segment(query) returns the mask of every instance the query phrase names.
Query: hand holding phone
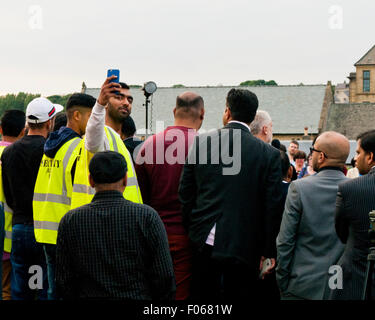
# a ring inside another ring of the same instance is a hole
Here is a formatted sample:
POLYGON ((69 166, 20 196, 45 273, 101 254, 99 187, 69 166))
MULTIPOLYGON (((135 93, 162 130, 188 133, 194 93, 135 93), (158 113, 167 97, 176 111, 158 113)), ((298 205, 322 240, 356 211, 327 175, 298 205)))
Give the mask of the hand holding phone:
POLYGON ((120 89, 121 87, 119 83, 119 70, 115 69, 111 69, 107 71, 107 75, 109 75, 103 84, 98 98, 97 101, 100 105, 105 106, 106 106, 109 101, 110 96, 111 97, 116 97, 116 95, 120 92, 114 89, 120 89))
POLYGON ((110 83, 115 82, 115 83, 119 83, 120 79, 120 73, 119 69, 109 69, 107 72, 107 78, 109 78, 113 76, 115 76, 117 77, 111 80, 110 79, 110 83))

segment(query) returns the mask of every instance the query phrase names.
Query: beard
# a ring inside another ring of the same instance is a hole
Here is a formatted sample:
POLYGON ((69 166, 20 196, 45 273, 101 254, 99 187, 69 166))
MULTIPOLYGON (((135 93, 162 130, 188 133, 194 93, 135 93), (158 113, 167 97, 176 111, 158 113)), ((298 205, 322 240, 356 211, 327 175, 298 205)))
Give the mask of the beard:
POLYGON ((126 117, 127 118, 130 114, 129 110, 125 107, 124 108, 129 112, 125 113, 121 112, 114 107, 109 103, 108 104, 108 113, 109 117, 113 119, 114 121, 119 122, 123 121, 126 117))

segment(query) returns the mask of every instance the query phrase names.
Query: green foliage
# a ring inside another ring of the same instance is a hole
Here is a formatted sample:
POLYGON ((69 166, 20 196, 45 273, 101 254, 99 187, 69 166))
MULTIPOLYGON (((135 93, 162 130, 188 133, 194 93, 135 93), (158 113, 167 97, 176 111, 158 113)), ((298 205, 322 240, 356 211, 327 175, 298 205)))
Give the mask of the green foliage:
POLYGON ((240 83, 240 86, 276 86, 278 85, 274 80, 266 81, 262 79, 258 80, 248 80, 240 83))
POLYGON ((67 101, 71 95, 72 94, 67 94, 69 95, 62 95, 64 96, 57 95, 53 95, 46 98, 48 99, 53 103, 62 105, 65 108, 67 101))
POLYGON ((129 85, 130 88, 142 88, 142 86, 140 85, 129 85))
POLYGON ((0 112, 1 116, 6 110, 13 109, 15 109, 25 111, 26 107, 30 101, 34 99, 35 98, 40 97, 40 94, 32 94, 21 92, 16 95, 14 94, 8 94, 4 96, 0 96, 0 112))
POLYGON ((176 84, 171 87, 173 88, 184 88, 185 86, 181 84, 176 84))
MULTIPOLYGON (((0 96, 0 113, 1 117, 5 110, 14 109, 25 111, 27 106, 29 102, 36 98, 42 96, 39 94, 33 94, 21 92, 16 95, 14 94, 8 94, 4 96, 0 96)), ((71 94, 61 96, 59 95, 54 95, 47 97, 52 103, 60 104, 65 107, 67 101, 71 95, 71 94)))

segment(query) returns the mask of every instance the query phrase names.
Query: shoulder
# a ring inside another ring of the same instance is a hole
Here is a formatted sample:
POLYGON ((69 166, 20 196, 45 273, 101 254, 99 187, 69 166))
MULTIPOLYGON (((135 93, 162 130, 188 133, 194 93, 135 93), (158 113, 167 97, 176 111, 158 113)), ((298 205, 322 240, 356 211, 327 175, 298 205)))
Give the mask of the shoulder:
POLYGON ((339 184, 339 190, 342 192, 349 192, 362 186, 365 186, 369 184, 374 183, 375 185, 375 176, 373 175, 368 175, 369 174, 352 179, 348 179, 344 181, 339 184))

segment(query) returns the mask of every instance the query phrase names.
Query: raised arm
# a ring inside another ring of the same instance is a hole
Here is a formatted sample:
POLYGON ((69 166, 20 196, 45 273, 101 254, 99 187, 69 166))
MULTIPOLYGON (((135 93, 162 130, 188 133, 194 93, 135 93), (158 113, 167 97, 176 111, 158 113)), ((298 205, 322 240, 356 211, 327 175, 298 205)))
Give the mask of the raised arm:
POLYGON ((112 76, 107 78, 103 85, 102 85, 100 94, 94 107, 93 107, 91 115, 88 121, 86 129, 85 142, 85 147, 89 152, 94 153, 106 150, 105 143, 105 133, 104 129, 105 123, 105 116, 106 114, 105 107, 108 103, 110 97, 115 97, 114 89, 122 87, 117 83, 109 82, 117 77, 116 76, 112 76))

